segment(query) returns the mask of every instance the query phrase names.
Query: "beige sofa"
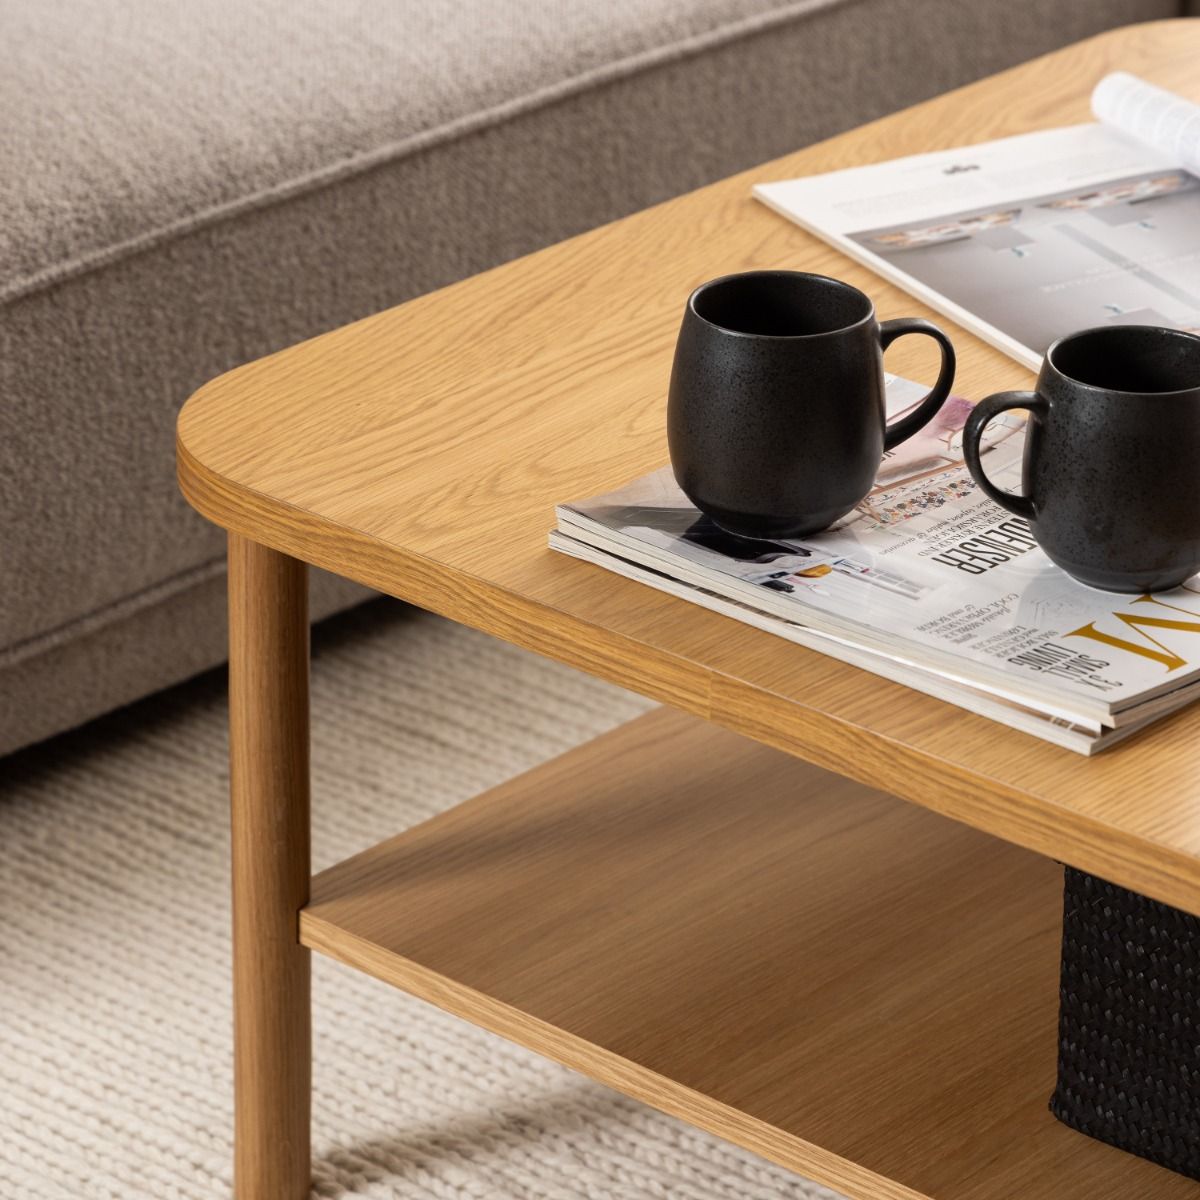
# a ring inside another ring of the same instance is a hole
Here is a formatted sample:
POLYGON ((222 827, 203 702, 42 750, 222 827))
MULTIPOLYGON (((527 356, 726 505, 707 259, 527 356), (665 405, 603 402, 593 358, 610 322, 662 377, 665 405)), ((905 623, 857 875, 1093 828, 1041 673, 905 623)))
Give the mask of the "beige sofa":
MULTIPOLYGON (((222 537, 185 507, 173 483, 173 424, 179 404, 199 383, 229 367, 955 85, 1114 25, 1180 14, 1178 0, 416 0, 195 0, 184 7, 147 0, 0 0, 0 114, 0 515, 0 753, 30 743, 219 663, 224 658, 222 537)), ((359 598, 346 584, 314 580, 314 613, 326 614, 359 598)))

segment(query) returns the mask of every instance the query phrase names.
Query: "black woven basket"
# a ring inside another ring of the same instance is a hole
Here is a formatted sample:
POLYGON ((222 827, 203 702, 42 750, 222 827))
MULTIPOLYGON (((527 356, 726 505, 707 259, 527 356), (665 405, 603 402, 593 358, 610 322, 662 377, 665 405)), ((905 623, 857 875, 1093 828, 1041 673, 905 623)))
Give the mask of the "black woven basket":
POLYGON ((1050 1110, 1059 1119, 1079 1132, 1200 1180, 1200 919, 1070 867, 1066 869, 1060 1000, 1058 1079, 1050 1110))

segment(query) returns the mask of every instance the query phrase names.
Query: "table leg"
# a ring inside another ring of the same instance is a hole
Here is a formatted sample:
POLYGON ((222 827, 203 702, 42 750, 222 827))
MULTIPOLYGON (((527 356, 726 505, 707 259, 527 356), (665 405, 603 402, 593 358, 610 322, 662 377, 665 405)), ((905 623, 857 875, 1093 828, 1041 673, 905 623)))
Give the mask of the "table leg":
POLYGON ((307 581, 305 564, 232 533, 228 542, 230 742, 232 839, 235 1074, 235 1200, 304 1200, 310 1189, 311 1028, 309 951, 298 942, 298 914, 309 895, 309 738, 307 581))

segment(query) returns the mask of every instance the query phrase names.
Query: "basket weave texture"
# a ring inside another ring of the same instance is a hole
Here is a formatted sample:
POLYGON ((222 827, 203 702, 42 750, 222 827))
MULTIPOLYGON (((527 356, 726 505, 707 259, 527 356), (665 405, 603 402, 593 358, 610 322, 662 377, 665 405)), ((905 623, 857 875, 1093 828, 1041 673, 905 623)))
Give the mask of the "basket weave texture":
POLYGON ((1200 919, 1076 869, 1066 869, 1060 1000, 1058 1079, 1050 1110, 1060 1120, 1084 1134, 1200 1180, 1200 919))

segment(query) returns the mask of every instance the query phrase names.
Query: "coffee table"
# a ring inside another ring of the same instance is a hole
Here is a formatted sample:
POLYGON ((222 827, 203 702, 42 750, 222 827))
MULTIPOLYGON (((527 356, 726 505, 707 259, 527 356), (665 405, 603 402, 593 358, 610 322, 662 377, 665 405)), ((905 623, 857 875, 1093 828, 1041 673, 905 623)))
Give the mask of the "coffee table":
MULTIPOLYGON (((554 503, 608 489, 665 462, 664 395, 682 302, 695 283, 729 271, 774 265, 841 275, 872 294, 883 318, 922 306, 750 200, 750 184, 1087 119, 1087 93, 1103 72, 1120 67, 1200 99, 1200 21, 1166 21, 1106 34, 238 369, 203 387, 185 406, 178 425, 179 481, 190 503, 229 532, 230 663, 238 1200, 299 1200, 309 1189, 309 949, 325 953, 850 1195, 878 1200, 1073 1200, 1200 1197, 1200 1186, 1059 1126, 1045 1109, 1054 1081, 1061 860, 1193 912, 1200 912, 1200 711, 1187 711, 1089 761, 546 549, 554 503), (310 879, 306 563, 316 565, 658 699, 668 706, 310 879)), ((1026 371, 958 328, 959 389, 973 395, 1029 384, 1026 371)), ((921 378, 933 365, 900 347, 890 367, 921 378)))

